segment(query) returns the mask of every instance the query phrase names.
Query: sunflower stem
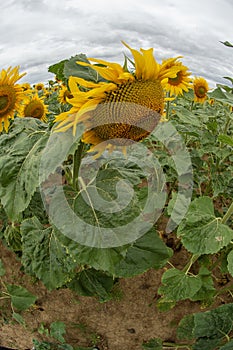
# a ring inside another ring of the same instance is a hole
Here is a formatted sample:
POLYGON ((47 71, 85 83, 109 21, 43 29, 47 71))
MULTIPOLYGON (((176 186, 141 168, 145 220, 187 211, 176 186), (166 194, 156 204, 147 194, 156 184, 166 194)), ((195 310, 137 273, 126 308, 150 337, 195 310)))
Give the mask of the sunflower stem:
POLYGON ((225 214, 222 219, 222 223, 225 224, 231 216, 233 213, 233 201, 225 214))
MULTIPOLYGON (((168 99, 166 102, 166 119, 169 120, 169 116, 170 102, 168 99)), ((169 99, 170 95, 170 90, 168 93, 167 91, 166 97, 168 97, 169 99)))
POLYGON ((78 147, 75 152, 74 154, 73 161, 73 185, 74 189, 79 190, 78 182, 78 178, 79 170, 81 162, 82 154, 84 146, 84 143, 80 140, 78 147))

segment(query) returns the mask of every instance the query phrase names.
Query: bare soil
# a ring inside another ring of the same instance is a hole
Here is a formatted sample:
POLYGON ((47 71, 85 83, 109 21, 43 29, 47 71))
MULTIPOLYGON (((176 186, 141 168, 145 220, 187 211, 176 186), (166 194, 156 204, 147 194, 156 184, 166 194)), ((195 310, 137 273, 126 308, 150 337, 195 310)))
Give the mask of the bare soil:
MULTIPOLYGON (((141 344, 149 339, 158 337, 170 342, 176 341, 176 327, 183 316, 190 313, 202 311, 199 302, 181 301, 172 309, 166 312, 160 312, 156 306, 157 292, 164 269, 157 271, 152 269, 143 274, 133 278, 121 279, 115 288, 114 299, 105 303, 100 303, 96 298, 80 296, 68 289, 60 289, 49 292, 40 281, 36 281, 31 277, 24 274, 19 260, 15 254, 0 243, 1 258, 6 269, 6 275, 2 277, 4 282, 23 286, 38 297, 36 305, 28 310, 21 313, 25 321, 25 327, 16 322, 12 317, 12 312, 9 301, 0 299, 0 345, 20 350, 33 349, 33 339, 44 340, 49 340, 45 334, 40 334, 41 323, 48 328, 53 321, 61 321, 65 323, 67 332, 65 337, 66 342, 74 346, 97 346, 101 350, 142 350, 141 344)), ((187 259, 187 252, 177 249, 171 262, 177 267, 184 266, 187 259)), ((217 303, 225 303, 220 298, 217 303)))

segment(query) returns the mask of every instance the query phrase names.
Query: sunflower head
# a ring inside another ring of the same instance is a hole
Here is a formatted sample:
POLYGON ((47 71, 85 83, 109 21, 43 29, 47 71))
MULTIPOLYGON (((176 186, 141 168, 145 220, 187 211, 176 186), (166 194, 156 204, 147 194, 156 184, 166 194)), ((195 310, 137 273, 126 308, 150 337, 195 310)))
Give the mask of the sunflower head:
POLYGON ((69 102, 68 99, 74 98, 73 97, 73 96, 67 88, 66 86, 62 85, 61 85, 59 93, 58 99, 61 104, 65 104, 69 102))
POLYGON ((166 60, 163 61, 161 65, 161 72, 160 74, 165 71, 169 71, 166 75, 167 79, 164 83, 164 89, 172 95, 182 95, 185 90, 186 93, 191 85, 191 83, 190 72, 189 72, 187 67, 182 64, 182 62, 178 61, 179 57, 175 57, 177 58, 170 58, 166 60))
POLYGON ((204 103, 207 98, 207 92, 209 91, 209 87, 207 81, 202 77, 195 77, 193 81, 194 99, 195 102, 204 103))
POLYGON ((78 64, 89 67, 97 72, 103 79, 98 83, 75 77, 70 77, 69 82, 69 90, 73 97, 68 100, 72 106, 70 110, 57 116, 55 121, 57 122, 56 131, 65 131, 72 127, 75 135, 77 124, 84 122, 87 131, 84 134, 83 141, 92 145, 98 150, 102 141, 109 141, 109 145, 126 145, 133 141, 139 141, 147 137, 157 124, 164 109, 164 96, 163 83, 168 80, 168 77, 177 77, 178 68, 161 66, 154 58, 152 48, 147 50, 141 49, 138 51, 129 47, 126 43, 123 44, 130 50, 134 60, 134 71, 130 72, 126 67, 119 64, 89 57, 89 61, 93 61, 95 64, 77 61, 78 64))
POLYGON ((46 122, 47 120, 46 114, 48 113, 48 108, 44 103, 44 98, 37 95, 32 95, 26 99, 25 100, 20 109, 19 114, 20 117, 30 117, 42 120, 42 121, 46 122))
POLYGON ((42 83, 39 83, 35 84, 35 89, 38 91, 40 91, 44 89, 44 84, 42 83))
POLYGON ((3 69, 0 73, 0 133, 4 128, 7 132, 11 121, 8 120, 15 118, 14 117, 15 112, 20 108, 20 103, 24 100, 25 96, 22 86, 15 83, 27 73, 19 74, 19 67, 11 68, 10 66, 7 70, 3 69))

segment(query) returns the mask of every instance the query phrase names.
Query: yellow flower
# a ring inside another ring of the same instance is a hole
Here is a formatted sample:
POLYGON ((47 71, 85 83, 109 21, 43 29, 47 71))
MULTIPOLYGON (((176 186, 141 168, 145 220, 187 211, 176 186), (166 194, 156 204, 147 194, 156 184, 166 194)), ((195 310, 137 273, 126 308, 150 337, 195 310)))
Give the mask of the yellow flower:
POLYGON ((35 85, 35 89, 38 91, 45 89, 44 88, 44 84, 42 83, 38 83, 35 85))
POLYGON ((23 88, 18 84, 14 84, 27 73, 19 74, 19 68, 18 66, 14 68, 9 67, 7 70, 3 69, 0 73, 0 133, 4 128, 7 132, 10 124, 9 120, 14 118, 15 111, 19 109, 21 101, 24 99, 24 95, 23 88))
POLYGON ((194 97, 194 101, 197 102, 204 103, 207 98, 207 93, 209 89, 209 87, 207 81, 202 77, 195 77, 193 81, 194 97))
POLYGON ((102 141, 108 141, 108 145, 112 146, 121 145, 128 145, 127 140, 139 141, 147 137, 157 124, 163 111, 164 105, 164 91, 162 87, 162 82, 167 80, 167 75, 169 71, 171 76, 175 76, 175 72, 165 68, 162 73, 160 67, 153 55, 153 48, 147 50, 141 49, 138 51, 130 48, 127 44, 123 43, 132 53, 134 60, 135 70, 131 73, 119 64, 93 58, 88 59, 98 64, 78 62, 79 65, 87 66, 93 69, 105 80, 98 83, 91 82, 77 77, 69 77, 69 84, 70 91, 73 97, 67 101, 73 106, 69 111, 61 114, 56 117, 57 124, 55 130, 63 132, 72 127, 75 135, 77 123, 83 122, 88 129, 84 134, 83 138, 83 142, 92 144, 97 151, 102 152, 101 145, 102 141))
POLYGON ((66 86, 62 85, 61 86, 59 93, 58 99, 61 104, 64 104, 69 103, 67 99, 69 99, 73 98, 73 96, 67 88, 66 86))
POLYGON ((182 62, 177 61, 181 56, 174 58, 170 58, 166 60, 163 61, 161 65, 161 73, 167 70, 171 70, 175 75, 176 76, 167 76, 168 78, 166 82, 164 84, 164 89, 172 95, 174 95, 178 96, 179 94, 183 95, 183 91, 187 92, 190 86, 191 78, 190 80, 190 75, 191 73, 189 72, 187 67, 182 64, 182 62))
POLYGON ((31 87, 29 83, 25 83, 21 84, 21 86, 25 92, 27 89, 27 91, 32 89, 31 88, 31 87))
POLYGON ((24 103, 22 105, 19 111, 19 116, 22 117, 30 117, 42 120, 42 121, 46 122, 47 120, 46 114, 48 113, 48 108, 44 103, 44 97, 40 97, 36 94, 34 95, 28 96, 24 103))

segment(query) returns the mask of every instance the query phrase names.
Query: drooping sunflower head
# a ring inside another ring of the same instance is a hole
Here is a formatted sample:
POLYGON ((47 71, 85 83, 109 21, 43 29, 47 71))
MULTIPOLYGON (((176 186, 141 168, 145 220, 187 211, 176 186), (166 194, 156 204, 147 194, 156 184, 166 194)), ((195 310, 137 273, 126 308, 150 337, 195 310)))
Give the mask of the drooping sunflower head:
POLYGON ((9 120, 14 118, 14 112, 20 108, 20 104, 25 97, 22 86, 15 83, 27 73, 19 74, 19 67, 11 68, 10 66, 7 70, 3 69, 0 73, 0 133, 4 128, 7 132, 10 124, 9 120))
POLYGON ((47 119, 46 115, 48 112, 48 108, 44 103, 44 97, 40 97, 36 94, 34 95, 30 95, 24 102, 21 106, 20 110, 19 111, 19 116, 22 117, 29 117, 39 119, 45 122, 47 121, 47 119))
POLYGON ((164 89, 172 95, 178 96, 183 94, 183 91, 188 91, 188 90, 191 86, 191 80, 190 75, 192 74, 188 71, 188 67, 184 66, 180 61, 177 60, 181 57, 177 57, 175 58, 170 58, 163 61, 161 65, 161 73, 170 69, 174 71, 175 72, 175 76, 168 76, 167 80, 164 84, 164 89))
POLYGON ((204 103, 207 98, 207 92, 209 91, 209 87, 207 81, 202 77, 195 77, 193 81, 194 99, 195 102, 204 103))
POLYGON ((77 123, 83 122, 87 129, 83 137, 84 142, 92 144, 96 149, 101 151, 101 142, 106 141, 113 145, 126 145, 132 141, 139 141, 147 137, 157 124, 163 111, 164 105, 164 92, 162 84, 168 80, 168 76, 175 77, 177 69, 163 67, 163 71, 161 71, 161 67, 154 57, 152 48, 147 50, 141 49, 137 51, 124 44, 130 50, 134 60, 134 71, 131 72, 123 66, 119 64, 93 58, 88 59, 96 63, 94 64, 87 62, 76 62, 80 65, 89 67, 98 73, 103 78, 98 82, 92 82, 76 77, 70 77, 69 82, 69 88, 73 97, 67 101, 73 106, 69 112, 62 113, 54 120, 58 123, 55 130, 62 131, 72 128, 75 135, 77 123))

